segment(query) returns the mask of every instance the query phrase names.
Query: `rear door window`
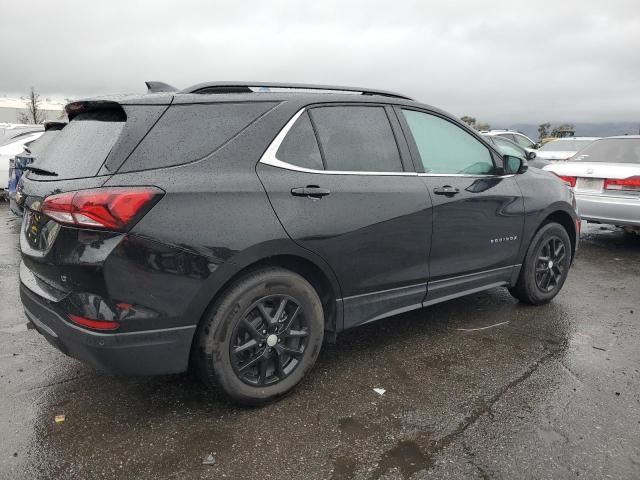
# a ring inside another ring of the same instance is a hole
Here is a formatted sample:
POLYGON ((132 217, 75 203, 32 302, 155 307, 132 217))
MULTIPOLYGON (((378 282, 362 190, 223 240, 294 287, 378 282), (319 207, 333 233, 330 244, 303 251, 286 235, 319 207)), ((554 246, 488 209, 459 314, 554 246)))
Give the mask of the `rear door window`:
POLYGON ((187 104, 171 106, 132 154, 122 167, 122 172, 151 169, 179 165, 199 160, 215 151, 241 132, 255 120, 274 106, 274 102, 246 102, 238 103, 187 104))
POLYGON ((313 108, 309 110, 310 116, 317 133, 327 170, 340 171, 397 172, 403 171, 400 155, 393 131, 384 107, 374 106, 331 106, 313 108))
POLYGON ((303 112, 294 124, 287 134, 276 153, 276 158, 281 161, 297 166, 310 169, 320 170, 324 169, 321 157, 315 134, 307 112, 303 112))
POLYGON ((78 114, 59 134, 55 141, 34 161, 33 166, 44 170, 55 172, 58 176, 46 178, 57 180, 95 176, 122 132, 126 119, 124 111, 116 109, 110 110, 104 109, 78 114))

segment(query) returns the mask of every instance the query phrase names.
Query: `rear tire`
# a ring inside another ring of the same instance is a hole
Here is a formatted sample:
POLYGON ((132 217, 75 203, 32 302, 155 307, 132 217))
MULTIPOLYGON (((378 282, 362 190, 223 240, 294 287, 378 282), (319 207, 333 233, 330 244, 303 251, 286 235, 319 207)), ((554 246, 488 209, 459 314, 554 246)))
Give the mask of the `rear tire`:
POLYGON ((542 226, 534 236, 530 244, 516 284, 508 289, 510 293, 521 302, 536 305, 548 303, 558 294, 565 282, 571 263, 572 248, 570 239, 564 227, 558 223, 552 222, 542 226))
POLYGON ((207 384, 218 386, 235 402, 245 405, 263 405, 274 401, 290 392, 313 366, 321 349, 324 331, 324 316, 322 304, 316 291, 303 277, 291 271, 279 268, 268 268, 248 274, 232 284, 215 302, 206 315, 198 332, 197 345, 197 367, 207 384))

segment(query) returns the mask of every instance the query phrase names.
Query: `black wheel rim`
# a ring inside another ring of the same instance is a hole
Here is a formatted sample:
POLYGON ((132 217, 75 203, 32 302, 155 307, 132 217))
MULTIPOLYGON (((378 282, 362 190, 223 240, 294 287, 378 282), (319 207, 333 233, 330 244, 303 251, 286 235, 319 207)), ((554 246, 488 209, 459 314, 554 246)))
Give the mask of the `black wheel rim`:
POLYGON ((562 239, 555 236, 546 240, 541 246, 536 260, 535 277, 537 287, 543 292, 547 293, 553 291, 560 285, 561 281, 565 274, 566 247, 562 239))
POLYGON ((245 312, 235 328, 231 338, 230 349, 230 358, 236 375, 245 383, 255 386, 263 386, 277 383, 290 376, 300 363, 307 347, 309 332, 308 320, 299 302, 289 295, 271 295, 254 302, 245 312))

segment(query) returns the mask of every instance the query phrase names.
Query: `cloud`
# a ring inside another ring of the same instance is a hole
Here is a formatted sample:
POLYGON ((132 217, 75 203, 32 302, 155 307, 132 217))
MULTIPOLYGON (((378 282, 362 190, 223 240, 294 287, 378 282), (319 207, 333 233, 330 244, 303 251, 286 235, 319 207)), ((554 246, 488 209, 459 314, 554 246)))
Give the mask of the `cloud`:
POLYGON ((505 124, 554 120, 587 121, 640 121, 640 93, 635 82, 640 78, 640 58, 636 52, 640 39, 640 15, 634 0, 604 3, 593 1, 384 1, 319 1, 221 2, 217 1, 145 2, 136 0, 103 2, 64 0, 56 2, 15 2, 3 8, 0 23, 4 46, 0 93, 25 93, 31 84, 47 96, 79 97, 93 94, 144 91, 144 80, 160 80, 182 87, 208 80, 252 80, 341 84, 397 90, 458 115, 470 114, 481 120, 505 124))

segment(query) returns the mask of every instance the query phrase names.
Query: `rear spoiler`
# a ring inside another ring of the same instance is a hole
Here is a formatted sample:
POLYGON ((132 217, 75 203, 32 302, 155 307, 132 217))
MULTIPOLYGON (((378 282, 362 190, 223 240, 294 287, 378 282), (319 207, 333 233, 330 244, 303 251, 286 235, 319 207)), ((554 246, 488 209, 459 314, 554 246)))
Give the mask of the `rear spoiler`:
POLYGON ((83 100, 69 103, 64 107, 70 122, 75 116, 81 113, 98 110, 115 110, 125 115, 119 102, 108 100, 83 100))
POLYGON ((44 128, 45 132, 48 131, 53 131, 62 130, 67 124, 66 122, 52 121, 48 121, 44 123, 44 128))

